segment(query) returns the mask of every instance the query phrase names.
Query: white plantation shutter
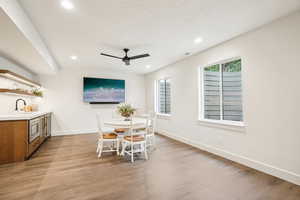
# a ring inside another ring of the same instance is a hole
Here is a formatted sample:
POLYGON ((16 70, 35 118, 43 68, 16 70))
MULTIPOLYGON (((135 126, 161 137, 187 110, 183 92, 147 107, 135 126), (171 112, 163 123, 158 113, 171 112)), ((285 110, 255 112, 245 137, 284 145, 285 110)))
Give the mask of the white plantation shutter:
POLYGON ((220 74, 219 65, 214 65, 216 66, 211 66, 204 69, 203 77, 204 81, 204 117, 205 119, 209 119, 220 120, 221 112, 221 111, 220 104, 221 106, 220 97, 220 74))
POLYGON ((238 61, 234 61, 222 64, 222 94, 223 116, 223 120, 236 121, 243 121, 242 102, 242 88, 241 81, 242 83, 241 70, 241 60, 236 60, 238 61))
POLYGON ((242 90, 241 63, 241 59, 223 63, 210 66, 204 68, 203 73, 203 79, 204 115, 204 119, 220 120, 235 121, 243 121, 242 100, 242 90))
POLYGON ((157 90, 158 96, 158 100, 157 98, 158 104, 158 112, 164 114, 170 114, 171 112, 171 84, 169 79, 161 79, 163 80, 159 80, 157 86, 158 84, 158 92, 157 90))

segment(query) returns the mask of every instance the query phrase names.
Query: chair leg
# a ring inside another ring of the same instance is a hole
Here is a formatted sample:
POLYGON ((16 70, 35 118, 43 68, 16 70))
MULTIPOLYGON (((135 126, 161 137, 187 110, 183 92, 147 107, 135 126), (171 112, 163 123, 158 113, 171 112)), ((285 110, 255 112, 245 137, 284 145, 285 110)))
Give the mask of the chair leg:
POLYGON ((131 161, 133 164, 134 160, 134 155, 133 151, 134 151, 133 147, 133 143, 131 143, 131 161))
POLYGON ((117 143, 116 146, 117 155, 119 155, 119 140, 117 138, 116 143, 117 143))
POLYGON ((155 145, 155 139, 153 135, 149 135, 151 136, 148 136, 148 140, 147 141, 146 146, 147 148, 148 146, 149 150, 153 150, 155 145))
POLYGON ((150 145, 150 141, 148 136, 145 136, 146 138, 145 142, 146 140, 146 147, 150 145))
POLYGON ((126 144, 124 141, 122 144, 122 147, 121 156, 124 156, 125 152, 126 144))
POLYGON ((132 151, 131 153, 131 161, 133 164, 134 160, 134 156, 132 151))
POLYGON ((152 138, 152 143, 154 150, 156 147, 156 142, 155 135, 153 135, 152 138))
POLYGON ((115 143, 113 142, 112 141, 110 147, 111 149, 110 148, 111 151, 115 149, 115 143))
POLYGON ((99 142, 98 140, 97 145, 96 153, 98 153, 100 148, 99 146, 99 142))
POLYGON ((145 141, 144 145, 144 149, 145 159, 148 160, 147 148, 146 143, 145 141))
POLYGON ((103 147, 103 141, 99 142, 99 149, 98 158, 100 158, 102 153, 103 147))

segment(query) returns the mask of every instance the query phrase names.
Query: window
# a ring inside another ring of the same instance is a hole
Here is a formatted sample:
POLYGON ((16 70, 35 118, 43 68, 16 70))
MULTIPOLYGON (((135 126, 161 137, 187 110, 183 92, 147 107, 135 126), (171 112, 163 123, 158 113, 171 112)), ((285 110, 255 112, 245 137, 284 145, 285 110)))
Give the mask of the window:
POLYGON ((157 112, 163 114, 170 114, 171 112, 171 92, 170 79, 162 79, 157 81, 157 112))
POLYGON ((236 60, 224 62, 209 66, 204 68, 202 73, 203 87, 203 100, 202 104, 203 110, 203 115, 204 119, 212 120, 229 121, 236 121, 241 122, 243 121, 242 98, 241 59, 236 59, 236 60))

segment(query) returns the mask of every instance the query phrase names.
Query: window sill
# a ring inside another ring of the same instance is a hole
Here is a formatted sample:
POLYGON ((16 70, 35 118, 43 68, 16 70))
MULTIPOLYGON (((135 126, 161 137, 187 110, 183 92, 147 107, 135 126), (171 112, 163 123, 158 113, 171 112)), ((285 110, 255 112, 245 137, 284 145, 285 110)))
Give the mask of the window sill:
POLYGON ((170 119, 171 118, 171 114, 157 113, 156 114, 159 120, 160 119, 170 119))
POLYGON ((224 129, 239 132, 245 132, 245 126, 244 122, 225 121, 213 120, 203 119, 199 119, 198 122, 199 125, 202 125, 211 127, 224 129))

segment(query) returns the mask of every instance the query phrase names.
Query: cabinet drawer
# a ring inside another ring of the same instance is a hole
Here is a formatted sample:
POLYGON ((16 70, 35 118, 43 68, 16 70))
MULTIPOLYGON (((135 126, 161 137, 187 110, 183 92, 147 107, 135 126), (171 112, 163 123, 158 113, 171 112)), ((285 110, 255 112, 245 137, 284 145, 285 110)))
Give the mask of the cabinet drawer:
POLYGON ((41 142, 40 139, 40 137, 37 137, 36 139, 29 144, 28 149, 28 155, 27 153, 28 156, 32 154, 39 146, 41 142))

